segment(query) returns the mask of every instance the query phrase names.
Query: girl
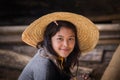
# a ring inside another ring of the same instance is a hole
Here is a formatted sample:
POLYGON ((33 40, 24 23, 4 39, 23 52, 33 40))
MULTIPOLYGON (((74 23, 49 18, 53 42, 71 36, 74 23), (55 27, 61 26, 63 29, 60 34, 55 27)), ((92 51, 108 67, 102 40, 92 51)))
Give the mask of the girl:
POLYGON ((57 13, 52 13, 44 16, 35 21, 23 32, 22 37, 23 41, 32 46, 38 48, 38 52, 36 54, 32 59, 26 66, 20 76, 18 80, 69 80, 71 79, 72 80, 74 76, 71 70, 74 66, 77 66, 78 68, 78 59, 81 53, 89 51, 93 49, 97 43, 99 33, 98 30, 91 21, 84 17, 83 16, 72 13, 64 12, 55 12, 57 13))

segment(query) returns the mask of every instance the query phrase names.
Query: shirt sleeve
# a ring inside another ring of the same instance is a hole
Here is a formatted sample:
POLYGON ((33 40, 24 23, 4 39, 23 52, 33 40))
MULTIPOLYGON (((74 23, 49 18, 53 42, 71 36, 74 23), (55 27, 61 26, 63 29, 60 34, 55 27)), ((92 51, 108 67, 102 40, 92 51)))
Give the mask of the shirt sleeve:
POLYGON ((31 67, 32 66, 28 63, 23 70, 18 79, 19 80, 34 80, 32 76, 33 74, 31 67))
POLYGON ((32 59, 26 66, 19 77, 18 80, 60 80, 60 74, 58 69, 54 63, 50 60, 46 58, 42 57, 41 58, 38 54, 36 55, 32 58, 32 59))
MULTIPOLYGON (((59 78, 59 73, 56 67, 55 66, 49 59, 45 59, 42 61, 42 63, 38 63, 38 65, 36 65, 37 67, 34 68, 33 75, 34 75, 34 80, 59 80, 60 78, 59 78)), ((41 61, 40 62, 41 62, 41 61)))

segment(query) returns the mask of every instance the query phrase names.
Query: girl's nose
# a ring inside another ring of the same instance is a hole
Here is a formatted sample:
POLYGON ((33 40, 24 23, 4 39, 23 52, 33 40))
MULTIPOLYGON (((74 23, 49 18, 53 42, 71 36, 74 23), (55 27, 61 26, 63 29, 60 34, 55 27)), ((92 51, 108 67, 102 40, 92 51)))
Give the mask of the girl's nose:
POLYGON ((66 40, 64 40, 64 46, 67 47, 68 45, 68 41, 66 40))

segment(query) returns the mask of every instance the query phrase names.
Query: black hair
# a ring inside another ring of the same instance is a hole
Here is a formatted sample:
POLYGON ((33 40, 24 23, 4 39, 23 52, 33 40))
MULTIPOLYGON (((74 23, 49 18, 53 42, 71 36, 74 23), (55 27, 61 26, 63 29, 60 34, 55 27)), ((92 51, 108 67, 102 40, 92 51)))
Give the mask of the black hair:
POLYGON ((76 65, 74 64, 78 64, 78 58, 80 55, 80 51, 77 35, 77 30, 75 26, 75 25, 70 22, 61 20, 56 20, 58 21, 52 22, 49 24, 48 25, 45 30, 44 34, 44 38, 42 39, 45 39, 41 42, 40 43, 41 46, 45 46, 50 53, 51 54, 57 56, 58 56, 52 47, 52 43, 51 38, 59 31, 60 31, 61 28, 64 27, 71 29, 74 33, 75 35, 75 46, 73 50, 67 58, 67 59, 64 66, 67 72, 69 73, 69 70, 68 70, 70 67, 76 65))

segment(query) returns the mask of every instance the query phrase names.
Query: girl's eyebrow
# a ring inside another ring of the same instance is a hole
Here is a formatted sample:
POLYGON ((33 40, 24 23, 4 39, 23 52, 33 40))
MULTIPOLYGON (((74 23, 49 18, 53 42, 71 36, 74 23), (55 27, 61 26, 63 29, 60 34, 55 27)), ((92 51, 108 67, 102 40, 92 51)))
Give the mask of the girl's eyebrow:
MULTIPOLYGON (((59 37, 63 37, 65 36, 59 35, 57 36, 59 37)), ((72 36, 68 36, 71 37, 75 37, 75 35, 70 35, 72 36)))
POLYGON ((70 37, 75 37, 75 35, 71 35, 70 37))
POLYGON ((58 35, 58 37, 64 37, 62 35, 58 35))

